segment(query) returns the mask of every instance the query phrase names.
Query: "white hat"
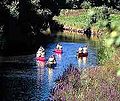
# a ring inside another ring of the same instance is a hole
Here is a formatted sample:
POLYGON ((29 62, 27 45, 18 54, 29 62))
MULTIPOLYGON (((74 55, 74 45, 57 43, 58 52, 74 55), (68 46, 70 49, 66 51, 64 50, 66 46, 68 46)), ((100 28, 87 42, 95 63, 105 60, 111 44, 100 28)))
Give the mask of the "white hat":
POLYGON ((80 48, 79 46, 79 50, 82 50, 81 46, 80 48))

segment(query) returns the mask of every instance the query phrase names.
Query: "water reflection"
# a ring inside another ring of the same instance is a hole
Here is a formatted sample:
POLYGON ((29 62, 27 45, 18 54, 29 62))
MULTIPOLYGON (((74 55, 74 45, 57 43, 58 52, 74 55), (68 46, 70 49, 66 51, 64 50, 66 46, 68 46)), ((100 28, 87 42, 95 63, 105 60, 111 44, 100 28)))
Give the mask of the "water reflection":
POLYGON ((81 67, 82 62, 82 58, 79 58, 78 61, 78 67, 81 67))
POLYGON ((56 57, 56 58, 59 62, 62 58, 62 54, 60 53, 55 53, 56 57))
POLYGON ((38 67, 37 70, 37 85, 39 85, 42 80, 43 82, 43 80, 44 76, 43 78, 45 69, 41 68, 38 67))
POLYGON ((83 64, 86 65, 87 63, 87 57, 83 57, 83 64))
POLYGON ((48 68, 48 77, 49 85, 50 87, 53 80, 53 69, 52 68, 48 68))
POLYGON ((36 61, 37 66, 43 68, 45 67, 45 61, 36 61))
POLYGON ((82 68, 87 66, 87 63, 88 57, 80 57, 78 60, 78 67, 81 67, 82 68))

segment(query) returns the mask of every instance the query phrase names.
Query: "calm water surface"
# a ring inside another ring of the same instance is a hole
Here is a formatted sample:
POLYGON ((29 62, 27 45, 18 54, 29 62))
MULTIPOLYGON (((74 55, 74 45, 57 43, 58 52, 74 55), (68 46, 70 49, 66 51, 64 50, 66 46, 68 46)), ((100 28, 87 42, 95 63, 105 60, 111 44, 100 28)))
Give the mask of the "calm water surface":
MULTIPOLYGON (((50 90, 55 86, 55 81, 58 77, 62 75, 65 69, 69 68, 69 66, 71 63, 78 68, 82 68, 93 67, 97 65, 97 59, 96 52, 96 48, 92 46, 87 43, 83 43, 67 42, 61 42, 61 43, 63 46, 63 54, 55 54, 55 55, 57 59, 57 65, 54 69, 46 68, 48 67, 44 66, 44 63, 38 63, 35 59, 35 54, 23 56, 17 56, 11 57, 11 63, 6 63, 5 65, 1 65, 1 66, 6 69, 0 71, 0 73, 2 77, 2 82, 3 82, 1 87, 4 87, 3 96, 3 101, 49 101, 47 100, 50 94, 50 90), (86 62, 85 59, 81 60, 78 61, 76 57, 76 52, 79 47, 82 46, 86 45, 86 44, 89 46, 88 49, 89 54, 86 62), (13 62, 20 63, 26 63, 29 65, 15 64, 14 66, 13 62)), ((57 43, 55 41, 54 43, 50 43, 46 48, 46 60, 51 55, 55 53, 53 51, 57 43)), ((1 57, 1 61, 9 61, 9 60, 2 58, 1 57)))

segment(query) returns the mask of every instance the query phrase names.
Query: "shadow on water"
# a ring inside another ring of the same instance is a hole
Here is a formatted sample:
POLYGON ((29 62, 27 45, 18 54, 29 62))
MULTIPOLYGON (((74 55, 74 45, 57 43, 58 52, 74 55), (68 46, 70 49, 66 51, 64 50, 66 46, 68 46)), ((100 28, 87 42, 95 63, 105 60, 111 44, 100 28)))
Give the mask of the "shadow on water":
POLYGON ((70 42, 71 38, 67 38, 65 39, 61 37, 60 39, 57 35, 56 41, 48 44, 45 48, 46 52, 46 59, 48 59, 50 55, 55 54, 56 60, 57 60, 57 64, 55 68, 54 69, 46 67, 45 62, 37 62, 35 58, 35 54, 19 56, 7 57, 1 57, 1 60, 5 61, 3 62, 0 61, 1 64, 1 69, 0 73, 1 75, 0 77, 3 83, 0 84, 3 89, 4 89, 1 96, 3 95, 3 101, 48 101, 47 99, 49 98, 51 89, 55 86, 55 80, 58 79, 69 66, 67 66, 71 64, 78 68, 82 68, 93 67, 97 65, 97 51, 95 45, 93 45, 89 42, 85 41, 77 40, 77 42, 75 42, 75 38, 74 37, 70 42), (87 58, 85 58, 77 60, 76 56, 76 52, 79 47, 84 45, 88 45, 88 51, 89 53, 87 58), (53 52, 55 47, 58 42, 60 42, 63 46, 63 52, 62 54, 58 54, 53 52))

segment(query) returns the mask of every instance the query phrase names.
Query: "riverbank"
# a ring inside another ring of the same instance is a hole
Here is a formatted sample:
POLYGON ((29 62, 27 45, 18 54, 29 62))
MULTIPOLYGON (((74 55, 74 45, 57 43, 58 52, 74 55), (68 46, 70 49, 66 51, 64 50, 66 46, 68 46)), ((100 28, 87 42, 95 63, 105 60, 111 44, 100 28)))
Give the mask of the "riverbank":
MULTIPOLYGON (((56 20, 61 24, 63 24, 66 29, 70 29, 70 33, 72 30, 72 32, 76 31, 74 32, 79 32, 79 30, 83 30, 84 29, 88 26, 90 19, 90 14, 89 14, 91 10, 90 9, 86 10, 85 9, 73 10, 65 9, 61 11, 60 16, 56 17, 53 18, 56 20)), ((105 32, 102 32, 106 30, 104 29, 105 27, 102 28, 102 25, 103 27, 106 23, 107 22, 101 19, 100 20, 92 25, 91 28, 93 34, 100 34, 97 36, 99 36, 103 33, 105 32)), ((120 16, 119 14, 111 13, 110 11, 110 17, 112 26, 113 25, 119 25, 120 21, 120 16)))
POLYGON ((55 101, 97 101, 95 100, 104 101, 119 101, 120 99, 120 75, 117 73, 120 68, 120 58, 119 49, 117 53, 113 56, 111 60, 107 61, 104 65, 105 66, 98 66, 94 68, 87 68, 82 70, 77 68, 71 67, 66 70, 60 78, 56 81, 57 85, 56 86, 53 90, 51 94, 52 94, 52 99, 55 101))

